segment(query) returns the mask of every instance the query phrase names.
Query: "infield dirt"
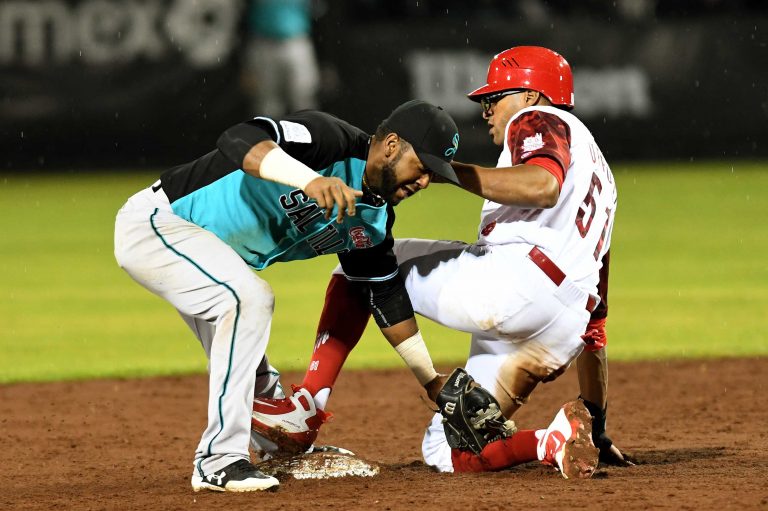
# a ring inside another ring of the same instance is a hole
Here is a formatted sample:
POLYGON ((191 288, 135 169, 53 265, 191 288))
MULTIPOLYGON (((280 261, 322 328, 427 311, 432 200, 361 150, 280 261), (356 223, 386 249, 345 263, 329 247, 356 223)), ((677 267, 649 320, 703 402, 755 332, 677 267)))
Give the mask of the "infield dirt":
MULTIPOLYGON (((420 445, 423 428, 432 415, 415 380, 406 370, 343 372, 328 407, 336 417, 321 431, 320 442, 339 445, 383 466, 378 477, 323 480, 283 480, 278 492, 239 494, 195 493, 190 489, 191 459, 205 422, 207 382, 206 376, 10 385, 0 387, 0 416, 4 453, 0 510, 55 509, 92 510, 298 509, 466 510, 537 509, 768 509, 768 358, 671 362, 611 363, 609 430, 616 444, 639 459, 640 465, 627 468, 601 467, 590 481, 566 481, 550 468, 534 462, 498 473, 470 474, 437 474, 421 462, 420 445)), ((520 428, 544 428, 562 403, 579 394, 573 368, 556 381, 539 387, 528 404, 514 418, 520 428)), ((300 382, 301 375, 285 373, 282 383, 300 382)))

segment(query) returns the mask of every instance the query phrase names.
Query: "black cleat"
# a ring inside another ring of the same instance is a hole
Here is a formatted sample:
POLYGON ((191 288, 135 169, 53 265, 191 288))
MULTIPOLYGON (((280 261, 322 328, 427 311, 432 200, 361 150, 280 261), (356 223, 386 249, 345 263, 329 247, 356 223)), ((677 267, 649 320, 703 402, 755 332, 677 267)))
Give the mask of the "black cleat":
POLYGON ((191 482, 193 490, 196 492, 204 490, 238 492, 259 491, 279 486, 279 482, 276 478, 264 474, 258 470, 248 461, 241 459, 212 474, 202 477, 196 474, 192 478, 191 482))

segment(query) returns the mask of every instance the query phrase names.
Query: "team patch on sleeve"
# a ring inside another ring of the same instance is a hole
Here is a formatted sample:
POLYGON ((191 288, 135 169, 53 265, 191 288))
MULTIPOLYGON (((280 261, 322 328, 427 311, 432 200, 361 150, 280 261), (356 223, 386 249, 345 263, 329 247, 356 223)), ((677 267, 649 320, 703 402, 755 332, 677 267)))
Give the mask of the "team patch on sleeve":
POLYGON ((524 163, 531 158, 542 157, 550 158, 563 169, 563 175, 570 165, 570 130, 567 124, 555 114, 534 110, 522 114, 510 124, 507 134, 507 142, 512 158, 512 164, 516 165, 524 163))
POLYGON ((312 143, 312 137, 307 127, 301 124, 289 121, 281 120, 280 124, 283 130, 284 138, 285 142, 301 143, 305 143, 307 144, 312 143))

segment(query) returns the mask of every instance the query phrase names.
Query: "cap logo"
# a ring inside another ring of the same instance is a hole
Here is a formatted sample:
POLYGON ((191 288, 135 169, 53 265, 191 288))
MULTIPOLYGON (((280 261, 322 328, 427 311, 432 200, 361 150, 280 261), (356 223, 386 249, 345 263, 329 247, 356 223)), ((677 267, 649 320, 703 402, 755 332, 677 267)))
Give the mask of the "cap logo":
POLYGON ((457 151, 459 142, 459 135, 457 131, 454 136, 452 140, 452 147, 449 148, 445 150, 444 155, 447 157, 453 157, 457 151))

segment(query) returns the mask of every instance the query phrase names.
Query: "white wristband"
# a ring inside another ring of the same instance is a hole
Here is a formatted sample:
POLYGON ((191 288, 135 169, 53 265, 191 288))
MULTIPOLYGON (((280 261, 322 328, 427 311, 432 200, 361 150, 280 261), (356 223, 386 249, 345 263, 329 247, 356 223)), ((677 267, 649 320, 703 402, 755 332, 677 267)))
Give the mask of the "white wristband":
POLYGON ((309 182, 321 176, 306 165, 297 160, 286 153, 280 147, 275 147, 266 154, 263 158, 259 168, 259 176, 264 179, 283 184, 304 190, 309 182))
POLYGON ((423 339, 420 331, 407 339, 394 348, 412 371, 422 386, 434 379, 438 374, 434 368, 433 363, 423 339))

